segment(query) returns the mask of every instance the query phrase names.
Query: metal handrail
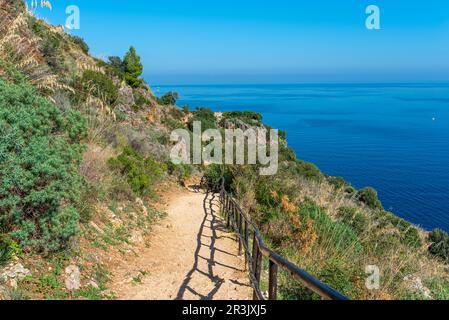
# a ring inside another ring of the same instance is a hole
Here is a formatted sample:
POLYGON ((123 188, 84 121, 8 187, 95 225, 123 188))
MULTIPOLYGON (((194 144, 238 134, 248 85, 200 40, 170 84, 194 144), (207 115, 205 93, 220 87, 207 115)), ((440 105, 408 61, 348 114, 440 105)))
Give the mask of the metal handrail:
POLYGON ((324 299, 333 300, 348 300, 350 299, 336 290, 320 281, 316 278, 272 250, 266 245, 260 232, 257 227, 248 216, 241 208, 235 199, 225 189, 223 177, 219 184, 220 201, 222 210, 228 227, 232 226, 233 230, 237 234, 239 242, 239 255, 244 251, 245 257, 245 264, 248 268, 250 281, 254 291, 253 298, 256 300, 266 300, 260 288, 261 261, 262 257, 268 258, 269 262, 269 283, 268 300, 277 300, 277 279, 278 267, 287 272, 296 280, 309 289, 317 294, 324 299), (249 238, 251 231, 253 236, 253 247, 251 253, 249 238))

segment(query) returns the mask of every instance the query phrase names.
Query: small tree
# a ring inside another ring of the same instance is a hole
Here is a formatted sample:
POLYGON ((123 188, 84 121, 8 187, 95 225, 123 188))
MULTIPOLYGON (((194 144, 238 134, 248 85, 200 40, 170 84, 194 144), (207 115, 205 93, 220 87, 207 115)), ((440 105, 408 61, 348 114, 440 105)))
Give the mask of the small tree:
POLYGON ((138 56, 134 47, 130 47, 129 51, 126 54, 123 61, 124 68, 125 80, 131 87, 136 88, 142 86, 143 80, 139 78, 143 71, 143 66, 140 60, 140 57, 138 56))
POLYGON ((108 56, 109 62, 109 63, 111 66, 120 70, 123 70, 124 66, 124 64, 121 58, 117 56, 110 56, 109 58, 108 56))
POLYGON ((177 92, 167 92, 167 93, 162 96, 163 97, 158 98, 158 103, 161 105, 176 105, 176 101, 179 99, 179 96, 177 92))

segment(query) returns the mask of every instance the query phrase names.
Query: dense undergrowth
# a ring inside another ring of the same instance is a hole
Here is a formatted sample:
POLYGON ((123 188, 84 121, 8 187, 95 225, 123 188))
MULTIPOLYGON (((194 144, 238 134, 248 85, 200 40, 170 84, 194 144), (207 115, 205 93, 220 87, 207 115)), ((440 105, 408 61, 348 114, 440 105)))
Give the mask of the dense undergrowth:
POLYGON ((132 46, 123 59, 112 56, 107 63, 88 55, 89 48, 82 39, 60 31, 27 13, 21 1, 1 0, 0 45, 0 268, 21 262, 31 269, 31 274, 11 285, 0 283, 0 298, 17 299, 63 299, 74 298, 103 299, 114 298, 113 293, 107 291, 108 271, 105 262, 113 255, 128 251, 148 234, 153 223, 165 215, 154 207, 158 200, 157 190, 159 185, 170 181, 181 182, 194 172, 190 166, 170 164, 168 157, 170 128, 163 121, 179 126, 184 112, 168 103, 162 108, 149 88, 140 77, 143 68, 136 50, 132 46), (74 263, 81 268, 81 288, 69 291, 64 284, 65 267, 74 263))

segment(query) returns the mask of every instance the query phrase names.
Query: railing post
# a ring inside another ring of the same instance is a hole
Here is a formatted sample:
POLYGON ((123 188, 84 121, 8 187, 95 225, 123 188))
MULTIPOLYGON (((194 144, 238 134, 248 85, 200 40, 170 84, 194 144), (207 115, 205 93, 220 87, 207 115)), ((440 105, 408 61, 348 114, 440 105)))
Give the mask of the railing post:
POLYGON ((242 228, 242 213, 239 209, 238 211, 239 220, 238 223, 239 243, 239 255, 243 254, 242 253, 242 241, 241 239, 243 235, 242 228))
POLYGON ((269 263, 269 300, 277 300, 277 279, 278 267, 270 258, 269 263))
MULTIPOLYGON (((244 237, 246 248, 249 249, 249 245, 248 236, 249 238, 248 229, 248 222, 249 221, 245 220, 245 226, 244 237)), ((245 271, 247 270, 248 260, 248 252, 245 252, 245 271)))
MULTIPOLYGON (((261 267, 262 257, 256 237, 256 234, 254 234, 253 251, 253 264, 254 276, 256 280, 257 283, 254 285, 260 288, 260 283, 261 267)), ((253 300, 259 300, 259 298, 255 289, 253 295, 253 300)))
POLYGON ((223 200, 221 191, 220 190, 219 197, 219 205, 220 211, 218 212, 223 213, 223 205, 222 207, 223 200))
POLYGON ((230 207, 230 202, 229 195, 227 195, 226 198, 227 198, 227 202, 226 209, 227 213, 226 217, 227 221, 227 227, 229 230, 230 224, 230 214, 231 216, 230 207))
POLYGON ((256 266, 257 252, 257 244, 256 233, 254 230, 253 236, 253 240, 252 257, 252 269, 255 275, 256 266))

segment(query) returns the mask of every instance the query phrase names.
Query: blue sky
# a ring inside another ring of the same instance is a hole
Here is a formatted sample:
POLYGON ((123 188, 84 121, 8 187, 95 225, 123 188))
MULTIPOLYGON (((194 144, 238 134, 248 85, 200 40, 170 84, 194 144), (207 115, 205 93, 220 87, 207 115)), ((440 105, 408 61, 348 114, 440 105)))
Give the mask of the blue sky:
POLYGON ((70 4, 78 5, 81 13, 81 29, 73 33, 82 36, 91 47, 91 51, 95 56, 123 55, 130 45, 134 45, 141 56, 145 67, 145 77, 150 84, 234 83, 325 82, 434 81, 449 81, 449 1, 445 0, 338 0, 288 0, 265 1, 243 0, 137 0, 133 1, 103 0, 51 0, 54 10, 40 9, 37 14, 55 24, 64 24, 66 18, 65 9, 70 4), (365 25, 365 8, 372 3, 381 9, 381 30, 366 30, 365 25))

